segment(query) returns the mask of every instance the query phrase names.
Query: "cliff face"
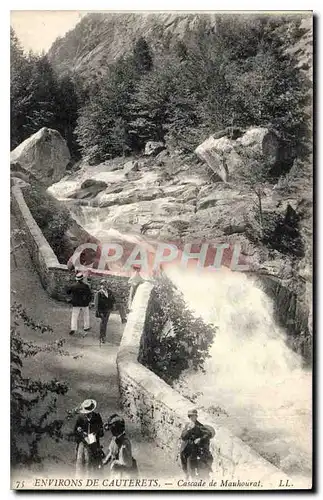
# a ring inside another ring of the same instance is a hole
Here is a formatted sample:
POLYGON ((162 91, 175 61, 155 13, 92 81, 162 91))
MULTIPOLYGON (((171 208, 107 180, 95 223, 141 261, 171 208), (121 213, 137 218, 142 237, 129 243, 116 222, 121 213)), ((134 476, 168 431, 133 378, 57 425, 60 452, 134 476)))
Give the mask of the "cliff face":
MULTIPOLYGON (((217 31, 217 18, 223 14, 218 12, 208 13, 115 13, 99 12, 85 15, 78 24, 63 37, 57 38, 48 52, 48 56, 55 69, 61 74, 76 72, 85 76, 93 72, 99 74, 111 63, 121 56, 131 52, 134 43, 139 37, 144 37, 151 46, 154 52, 165 51, 172 47, 179 41, 188 41, 191 35, 200 27, 205 31, 217 31)), ((299 66, 310 79, 312 79, 312 58, 313 48, 312 17, 310 11, 308 14, 304 13, 300 29, 300 36, 296 42, 289 39, 289 28, 283 30, 282 35, 286 43, 286 51, 295 55, 299 66)), ((244 14, 244 20, 253 15, 244 14)), ((290 33, 292 31, 293 20, 290 24, 290 33)), ((298 14, 292 18, 299 18, 298 14)))
POLYGON ((111 63, 121 56, 128 53, 132 50, 135 41, 140 37, 144 37, 155 51, 172 46, 178 41, 188 37, 202 23, 206 29, 214 30, 216 26, 215 14, 139 13, 93 13, 84 17, 73 30, 69 31, 64 37, 56 40, 48 52, 48 56, 56 71, 60 73, 76 72, 85 77, 91 74, 100 74, 111 63))

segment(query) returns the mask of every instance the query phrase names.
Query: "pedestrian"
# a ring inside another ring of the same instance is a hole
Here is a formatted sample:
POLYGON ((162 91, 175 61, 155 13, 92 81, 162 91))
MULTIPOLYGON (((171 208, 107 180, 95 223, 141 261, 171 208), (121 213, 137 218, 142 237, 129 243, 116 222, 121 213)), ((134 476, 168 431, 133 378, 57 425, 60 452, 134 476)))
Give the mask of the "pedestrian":
POLYGON ((93 399, 86 399, 80 406, 78 410, 79 416, 77 419, 74 429, 74 434, 77 446, 76 449, 76 474, 81 475, 86 472, 91 468, 101 468, 104 455, 100 443, 100 438, 102 438, 104 434, 104 429, 102 419, 100 413, 94 411, 97 406, 97 402, 93 399))
POLYGON ((210 440, 215 434, 214 428, 204 425, 198 421, 198 413, 195 409, 188 412, 188 417, 191 421, 185 425, 181 435, 182 442, 181 446, 180 455, 182 468, 187 478, 198 475, 201 476, 208 476, 212 470, 213 457, 210 451, 210 440))
POLYGON ((84 337, 90 328, 89 305, 91 301, 92 295, 91 290, 88 284, 84 282, 84 277, 82 273, 77 273, 75 278, 76 282, 72 286, 67 289, 67 293, 71 296, 72 310, 70 335, 73 335, 77 331, 78 325, 78 320, 81 310, 83 314, 84 328, 84 337))
POLYGON ((100 341, 105 344, 106 341, 106 336, 107 324, 115 303, 115 298, 112 292, 109 288, 106 280, 101 280, 99 289, 95 295, 95 311, 96 317, 101 318, 100 329, 100 341))
POLYGON ((123 298, 118 299, 116 305, 117 310, 119 313, 122 324, 123 324, 127 322, 127 318, 126 309, 125 303, 123 298))
POLYGON ((123 418, 116 414, 112 414, 105 425, 107 430, 110 430, 113 436, 109 445, 108 453, 103 462, 104 465, 108 464, 112 475, 117 478, 134 478, 138 473, 137 462, 133 457, 131 443, 126 434, 125 426, 125 422, 123 418))
POLYGON ((128 302, 128 309, 131 310, 131 308, 132 302, 138 287, 141 284, 145 281, 142 277, 140 273, 141 267, 134 264, 133 268, 135 272, 135 273, 128 281, 128 282, 130 286, 130 290, 128 302))

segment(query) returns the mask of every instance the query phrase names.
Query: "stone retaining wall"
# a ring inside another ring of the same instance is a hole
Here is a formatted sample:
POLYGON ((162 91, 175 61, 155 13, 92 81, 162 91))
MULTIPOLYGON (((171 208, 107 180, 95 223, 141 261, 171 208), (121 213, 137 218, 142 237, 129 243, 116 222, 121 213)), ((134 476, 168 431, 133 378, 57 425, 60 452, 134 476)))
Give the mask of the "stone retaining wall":
MULTIPOLYGON (((117 362, 122 408, 127 417, 140 426, 142 434, 152 438, 157 445, 164 449, 171 461, 178 459, 179 439, 182 428, 187 421, 187 411, 193 408, 191 402, 179 394, 155 374, 138 362, 141 339, 144 331, 146 315, 150 296, 153 285, 149 283, 144 283, 138 287, 127 322, 117 356, 117 362)), ((214 457, 213 472, 213 477, 219 479, 233 479, 262 481, 265 488, 272 488, 277 487, 280 479, 285 478, 284 474, 223 427, 219 428, 215 420, 206 413, 199 412, 201 422, 211 425, 216 429, 216 435, 212 442, 211 449, 214 457)))
MULTIPOLYGON (((23 193, 20 187, 15 183, 11 188, 11 209, 15 216, 22 231, 24 231, 23 239, 25 242, 33 263, 39 275, 42 284, 50 296, 56 299, 65 301, 67 298, 66 289, 70 284, 74 282, 74 273, 70 271, 66 265, 60 264, 56 256, 33 217, 24 199, 23 193)), ((108 280, 110 286, 116 297, 117 302, 124 301, 128 295, 129 291, 128 278, 125 276, 120 276, 110 272, 105 272, 94 270, 89 271, 88 281, 93 291, 97 289, 103 276, 108 280)))

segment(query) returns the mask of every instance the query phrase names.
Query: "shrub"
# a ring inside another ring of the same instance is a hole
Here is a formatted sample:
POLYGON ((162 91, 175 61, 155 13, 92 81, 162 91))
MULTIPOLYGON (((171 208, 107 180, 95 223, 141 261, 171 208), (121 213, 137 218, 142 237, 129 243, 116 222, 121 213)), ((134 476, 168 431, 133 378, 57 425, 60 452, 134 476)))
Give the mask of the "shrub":
POLYGON ((272 212, 264 214, 263 221, 263 226, 264 230, 263 237, 263 243, 269 247, 277 250, 282 254, 294 256, 300 258, 304 257, 305 254, 304 243, 299 230, 299 215, 288 205, 287 210, 285 215, 279 214, 272 212))
POLYGON ((146 320, 144 337, 139 361, 141 362, 168 383, 171 384, 180 377, 183 371, 189 368, 203 371, 204 360, 209 356, 209 350, 214 338, 215 330, 213 326, 205 324, 202 318, 194 316, 187 306, 183 296, 167 277, 163 275, 157 282, 152 292, 146 320))
POLYGON ((67 208, 63 206, 52 196, 43 189, 36 185, 32 185, 30 188, 25 190, 24 193, 25 200, 30 210, 32 215, 39 226, 48 242, 53 249, 59 260, 65 262, 65 256, 62 254, 63 250, 63 242, 65 233, 71 222, 71 217, 67 208))
POLYGON ((47 381, 39 379, 34 379, 24 376, 23 369, 24 359, 35 356, 41 351, 59 352, 62 356, 68 354, 62 349, 64 340, 60 340, 44 346, 39 346, 30 341, 23 339, 18 329, 23 326, 33 330, 37 330, 43 333, 52 330, 48 325, 33 321, 19 303, 13 303, 11 307, 12 316, 10 353, 11 363, 11 382, 10 386, 11 402, 11 461, 13 465, 39 463, 42 459, 39 448, 42 438, 49 437, 59 441, 63 436, 61 429, 64 421, 53 418, 56 408, 57 396, 66 394, 69 388, 66 384, 55 379, 47 381))

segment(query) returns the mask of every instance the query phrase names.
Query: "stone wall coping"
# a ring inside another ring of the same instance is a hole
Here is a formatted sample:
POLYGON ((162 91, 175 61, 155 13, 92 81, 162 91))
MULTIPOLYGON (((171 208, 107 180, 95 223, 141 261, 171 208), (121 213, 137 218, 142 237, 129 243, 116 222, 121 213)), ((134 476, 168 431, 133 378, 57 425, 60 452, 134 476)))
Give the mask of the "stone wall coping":
POLYGON ((32 215, 29 208, 26 203, 21 188, 17 185, 13 185, 11 189, 17 203, 19 207, 20 211, 31 234, 40 252, 43 257, 47 267, 55 267, 60 264, 53 250, 50 246, 39 227, 32 215))

